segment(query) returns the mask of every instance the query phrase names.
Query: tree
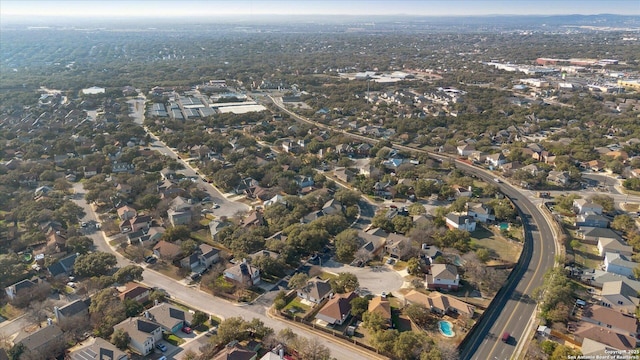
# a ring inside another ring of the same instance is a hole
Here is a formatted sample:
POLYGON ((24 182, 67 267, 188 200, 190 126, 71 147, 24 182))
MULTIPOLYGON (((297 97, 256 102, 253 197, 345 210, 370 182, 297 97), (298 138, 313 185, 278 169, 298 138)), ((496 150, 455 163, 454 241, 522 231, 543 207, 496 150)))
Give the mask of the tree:
POLYGON ((351 306, 351 314, 356 317, 360 317, 361 315, 362 314, 368 311, 369 300, 363 297, 356 297, 350 302, 351 306))
POLYGON ((113 326, 117 324, 126 318, 126 310, 124 305, 119 299, 114 289, 110 288, 102 289, 92 297, 89 312, 92 324, 97 336, 106 337, 110 336, 113 331, 113 326))
POLYGON ((141 209, 145 209, 150 210, 155 208, 161 200, 157 195, 153 194, 146 194, 139 200, 139 204, 141 207, 141 209))
POLYGON ((132 281, 142 281, 142 274, 144 270, 142 267, 135 265, 128 265, 124 267, 116 271, 116 272, 113 276, 115 282, 122 284, 132 281))
POLYGON ((394 329, 395 330, 383 330, 374 332, 372 340, 372 344, 377 350, 382 352, 389 353, 393 352, 394 346, 397 340, 398 336, 398 331, 394 329))
POLYGON ((111 343, 121 350, 125 350, 129 347, 130 338, 129 333, 121 329, 117 329, 111 336, 111 343))
POLYGON ((193 327, 197 327, 205 323, 209 318, 209 316, 205 313, 201 311, 197 310, 196 310, 193 315, 192 319, 191 324, 193 327))
POLYGON ((363 315, 363 320, 364 326, 374 332, 383 330, 386 326, 387 322, 380 313, 376 312, 365 312, 363 315))
POLYGON ((155 302, 155 301, 162 302, 166 299, 166 295, 165 292, 156 290, 153 290, 150 295, 149 297, 150 301, 155 302))
POLYGON ((395 216, 391 221, 394 231, 401 234, 407 234, 410 230, 412 228, 413 224, 412 218, 411 218, 407 216, 395 216))
POLYGON ((622 231, 630 235, 637 231, 637 226, 636 228, 635 221, 628 215, 626 214, 616 215, 610 226, 616 230, 622 231))
POLYGON ((0 254, 0 284, 4 287, 9 285, 15 282, 17 277, 21 275, 25 269, 25 267, 20 261, 18 257, 15 253, 10 253, 8 254, 0 254))
POLYGON ((602 206, 604 211, 607 212, 613 212, 615 209, 614 204, 614 200, 611 196, 599 194, 592 196, 590 199, 593 203, 598 204, 602 206))
POLYGON ((431 321, 432 317, 429 310, 425 306, 421 304, 410 304, 405 310, 405 314, 409 317, 419 326, 424 327, 431 321))
POLYGON ((304 273, 295 273, 290 279, 288 283, 288 288, 290 289, 294 289, 298 290, 303 288, 307 283, 309 279, 309 277, 304 273))
POLYGON ((491 258, 489 251, 485 248, 480 248, 476 250, 476 255, 477 255, 479 260, 485 263, 491 258))
POLYGON ((278 292, 278 293, 274 299, 274 308, 279 311, 283 309, 287 304, 286 299, 286 293, 282 290, 278 292))
POLYGON ((421 215, 426 213, 426 208, 421 204, 417 202, 412 204, 408 207, 409 214, 412 215, 421 215))
POLYGON ((185 240, 190 238, 190 231, 188 227, 183 225, 178 225, 180 226, 171 227, 166 230, 162 237, 163 240, 170 242, 174 242, 178 240, 185 240))
POLYGON ((336 251, 336 256, 339 261, 344 262, 350 262, 353 258, 355 253, 359 247, 359 243, 358 234, 356 230, 352 229, 348 229, 343 231, 336 236, 334 240, 336 251))
POLYGON ((407 262, 407 270, 409 274, 416 276, 421 274, 422 272, 422 267, 418 258, 412 257, 414 258, 410 258, 407 262))
POLYGON ((88 237, 84 236, 72 236, 67 239, 66 244, 67 249, 72 253, 85 254, 94 247, 93 240, 88 237))
POLYGON ((394 345, 393 352, 397 358, 405 360, 413 359, 419 356, 423 349, 425 345, 426 341, 426 336, 421 333, 406 331, 399 334, 394 345))
POLYGON ((318 360, 331 360, 331 355, 330 350, 319 342, 318 338, 314 337, 314 338, 309 339, 302 337, 298 337, 295 342, 294 347, 296 348, 301 359, 318 360))
POLYGON ((341 272, 336 277, 331 279, 330 282, 332 289, 334 293, 344 293, 356 290, 359 286, 358 278, 354 274, 346 272, 341 272))
POLYGON ((334 199, 341 203, 345 206, 349 206, 356 205, 361 196, 362 195, 358 192, 343 188, 339 189, 334 195, 334 199))
POLYGON ((109 273, 113 267, 117 264, 117 260, 114 254, 102 252, 95 252, 78 256, 74 265, 74 272, 81 277, 90 277, 97 276, 109 273))
POLYGON ((138 302, 132 299, 126 299, 122 302, 125 308, 125 313, 127 317, 133 317, 139 315, 144 309, 144 307, 138 302))

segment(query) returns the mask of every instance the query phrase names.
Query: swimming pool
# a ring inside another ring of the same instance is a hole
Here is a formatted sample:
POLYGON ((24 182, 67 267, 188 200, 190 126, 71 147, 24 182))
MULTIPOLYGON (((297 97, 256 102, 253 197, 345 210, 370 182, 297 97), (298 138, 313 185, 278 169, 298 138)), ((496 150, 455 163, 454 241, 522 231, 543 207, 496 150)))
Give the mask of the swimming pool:
POLYGON ((438 321, 438 327, 441 334, 446 337, 453 337, 456 335, 453 331, 453 325, 451 322, 442 320, 444 321, 438 321))

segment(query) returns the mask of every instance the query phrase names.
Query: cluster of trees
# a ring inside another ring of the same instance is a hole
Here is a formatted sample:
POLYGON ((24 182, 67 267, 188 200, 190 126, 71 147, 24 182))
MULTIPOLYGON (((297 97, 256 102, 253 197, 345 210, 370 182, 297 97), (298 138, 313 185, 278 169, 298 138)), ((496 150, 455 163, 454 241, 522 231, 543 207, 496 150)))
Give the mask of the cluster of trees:
POLYGON ((545 272, 543 285, 534 291, 534 298, 538 299, 541 312, 541 317, 551 323, 560 322, 566 323, 569 319, 573 298, 574 292, 572 284, 563 267, 555 267, 545 272))
POLYGON ((410 331, 400 332, 394 329, 380 330, 374 331, 371 342, 374 347, 380 351, 388 354, 392 354, 395 358, 405 360, 417 359, 422 360, 453 360, 458 359, 458 354, 455 348, 443 342, 436 342, 432 339, 422 332, 414 332, 410 331))

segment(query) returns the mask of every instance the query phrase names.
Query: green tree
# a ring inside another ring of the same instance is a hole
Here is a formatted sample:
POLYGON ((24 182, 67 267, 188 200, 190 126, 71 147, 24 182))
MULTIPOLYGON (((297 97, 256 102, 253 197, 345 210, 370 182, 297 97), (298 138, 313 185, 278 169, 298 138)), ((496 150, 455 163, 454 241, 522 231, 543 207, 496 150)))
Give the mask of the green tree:
POLYGON ((144 270, 142 267, 135 265, 128 265, 124 267, 116 271, 116 272, 113 276, 115 282, 122 284, 132 281, 142 281, 142 274, 144 270))
POLYGON ((416 276, 422 274, 422 267, 418 258, 412 257, 407 262, 407 270, 409 274, 416 276))
POLYGON ((141 209, 145 209, 150 210, 155 209, 158 204, 161 200, 158 195, 152 194, 146 194, 139 200, 139 204, 141 208, 141 209))
POLYGON ((72 236, 67 239, 66 244, 67 249, 72 253, 85 254, 94 247, 93 240, 88 237, 84 236, 72 236))
POLYGON ((581 355, 580 351, 576 350, 564 345, 558 345, 554 350, 549 359, 550 360, 564 360, 568 359, 577 358, 577 356, 581 355))
POLYGON ((633 218, 626 214, 616 215, 610 226, 616 230, 622 231, 629 235, 630 235, 637 231, 637 226, 636 228, 635 222, 633 218))
POLYGON ((180 226, 171 227, 166 230, 162 237, 163 240, 170 242, 174 242, 178 240, 186 240, 190 238, 190 231, 188 227, 183 225, 178 225, 180 226))
POLYGON ((193 315, 192 319, 191 324, 193 327, 197 327, 205 323, 209 318, 209 316, 205 313, 201 311, 197 310, 196 310, 193 315))
POLYGON ((14 252, 9 254, 0 254, 0 283, 4 287, 9 285, 15 282, 17 277, 21 275, 25 270, 25 266, 20 261, 18 257, 14 252))
POLYGON ((90 306, 89 307, 89 312, 92 325, 96 334, 101 337, 107 337, 111 335, 113 331, 113 326, 117 324, 126 318, 126 310, 124 305, 117 296, 117 294, 113 288, 106 288, 98 292, 92 297, 90 306))
POLYGON ((364 313, 368 311, 369 300, 363 297, 356 297, 350 302, 351 306, 351 314, 356 317, 359 317, 364 313))
POLYGON ((288 283, 288 288, 290 289, 294 289, 298 290, 303 288, 307 283, 309 279, 309 278, 306 274, 301 272, 302 273, 297 273, 293 275, 290 279, 288 283))
POLYGON ((361 196, 362 195, 358 192, 343 188, 339 189, 334 195, 334 199, 341 203, 345 206, 349 206, 356 205, 361 196))
POLYGON ((364 312, 363 317, 363 322, 365 327, 370 330, 375 332, 383 330, 387 326, 387 321, 383 318, 381 314, 377 312, 364 312))
POLYGON ((337 277, 331 279, 330 282, 332 289, 334 293, 345 293, 356 290, 359 286, 358 278, 354 274, 346 272, 338 273, 337 277))
POLYGON ((78 256, 74 265, 74 270, 75 274, 81 277, 90 277, 108 274, 117 263, 115 255, 103 252, 95 252, 78 256))
POLYGON ((411 204, 408 208, 408 211, 410 215, 421 215, 426 213, 426 209, 425 209, 424 205, 421 204, 416 202, 416 203, 411 204))
POLYGON ((355 252, 358 250, 360 244, 359 243, 358 232, 353 229, 347 229, 338 234, 334 239, 334 243, 336 251, 336 256, 339 261, 344 262, 350 262, 353 260, 355 252))
POLYGON ((412 218, 411 218, 407 216, 395 216, 391 221, 393 228, 394 231, 401 234, 407 234, 411 229, 413 225, 413 223, 412 218))
POLYGON ((394 344, 396 343, 398 336, 398 331, 394 329, 395 330, 383 330, 374 332, 372 339, 372 345, 379 351, 388 353, 392 353, 394 349, 394 344))
POLYGON ((491 258, 490 253, 486 248, 480 248, 476 250, 476 255, 477 255, 479 260, 486 263, 491 258))
POLYGON ((274 308, 279 311, 283 309, 287 305, 286 298, 286 293, 282 290, 278 292, 278 293, 274 299, 274 308))
POLYGON ((138 302, 132 299, 126 299, 122 302, 125 308, 125 313, 127 317, 134 317, 140 314, 144 309, 144 307, 138 302))
POLYGON ((590 199, 593 203, 598 204, 602 206, 604 211, 607 212, 613 212, 615 209, 614 204, 614 200, 611 196, 600 194, 599 194, 592 196, 590 199))
POLYGON ((406 360, 413 359, 419 356, 423 349, 427 340, 425 335, 421 333, 406 331, 399 334, 394 345, 393 352, 395 356, 399 359, 406 360))
POLYGON ((405 314, 413 320, 418 326, 425 327, 431 321, 432 317, 429 310, 425 306, 421 304, 411 304, 404 310, 405 314))

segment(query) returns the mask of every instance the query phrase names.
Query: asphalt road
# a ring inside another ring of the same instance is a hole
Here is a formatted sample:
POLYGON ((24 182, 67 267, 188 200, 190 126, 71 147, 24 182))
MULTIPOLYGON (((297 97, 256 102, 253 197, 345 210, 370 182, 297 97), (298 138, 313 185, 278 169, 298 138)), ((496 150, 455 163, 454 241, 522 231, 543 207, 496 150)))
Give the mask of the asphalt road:
MULTIPOLYGON (((545 218, 540 211, 527 197, 522 195, 518 190, 507 184, 502 183, 498 185, 504 194, 510 198, 519 210, 525 229, 526 242, 521 259, 522 265, 521 270, 511 275, 501 296, 485 314, 485 318, 461 351, 461 359, 510 359, 514 353, 518 342, 525 341, 523 335, 529 322, 535 315, 536 301, 532 298, 533 289, 542 285, 544 272, 555 265, 555 241, 550 227, 545 218), (512 337, 509 343, 502 343, 501 338, 504 332, 509 332, 512 337)), ((457 163, 457 167, 486 181, 493 181, 492 177, 484 172, 469 165, 457 163)))

